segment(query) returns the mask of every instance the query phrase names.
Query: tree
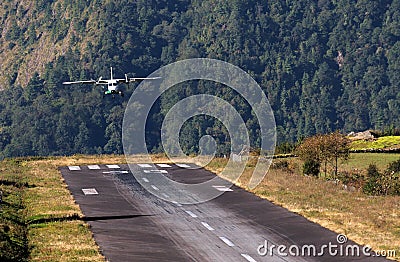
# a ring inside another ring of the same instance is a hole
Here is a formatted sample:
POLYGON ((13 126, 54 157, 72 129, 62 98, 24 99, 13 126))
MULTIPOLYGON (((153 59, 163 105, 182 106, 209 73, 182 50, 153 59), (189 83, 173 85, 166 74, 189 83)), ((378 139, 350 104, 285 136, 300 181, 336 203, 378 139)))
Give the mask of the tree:
MULTIPOLYGON (((348 159, 350 151, 350 140, 344 135, 337 131, 335 132, 324 136, 323 144, 324 150, 324 156, 326 161, 330 161, 333 162, 334 168, 334 176, 336 179, 338 172, 338 161, 339 159, 346 160, 348 159)), ((326 169, 325 167, 325 171, 326 173, 326 169)))
POLYGON ((322 153, 323 153, 322 144, 323 135, 315 135, 315 136, 304 139, 302 143, 298 147, 295 152, 304 161, 303 168, 303 173, 307 175, 311 175, 318 176, 320 172, 320 166, 324 159, 322 153))
POLYGON ((304 161, 303 170, 304 174, 311 174, 317 176, 320 172, 320 168, 323 163, 325 176, 327 175, 327 164, 332 164, 334 168, 334 177, 337 177, 338 167, 338 159, 346 159, 349 157, 350 145, 350 140, 344 135, 337 131, 329 134, 323 134, 316 135, 312 137, 306 138, 299 146, 296 150, 296 154, 304 161))

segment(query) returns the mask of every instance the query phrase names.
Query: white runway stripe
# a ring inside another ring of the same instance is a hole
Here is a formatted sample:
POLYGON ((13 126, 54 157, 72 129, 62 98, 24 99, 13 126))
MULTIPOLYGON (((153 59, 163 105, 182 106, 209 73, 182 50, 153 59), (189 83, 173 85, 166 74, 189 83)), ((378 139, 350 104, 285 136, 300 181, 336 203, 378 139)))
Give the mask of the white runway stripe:
POLYGON ((197 215, 190 211, 185 210, 185 212, 191 216, 191 217, 195 218, 199 217, 197 215))
POLYGON ((138 164, 139 167, 146 168, 150 168, 153 167, 149 164, 138 164))
POLYGON ((104 171, 101 173, 108 174, 125 174, 130 173, 128 171, 124 170, 120 171, 104 171))
POLYGON ((251 255, 245 254, 241 254, 247 261, 251 262, 255 262, 257 261, 250 256, 251 255))
POLYGON ((173 201, 171 202, 179 207, 181 207, 183 206, 179 203, 175 201, 173 201))
POLYGON ((160 189, 154 185, 151 185, 151 186, 153 189, 158 191, 160 189))
POLYGON ((231 247, 235 246, 230 240, 225 237, 219 237, 224 243, 231 247))
POLYGON ((159 170, 155 169, 157 170, 143 170, 144 173, 161 173, 165 174, 169 172, 165 170, 159 170))
POLYGON ((82 169, 78 166, 68 166, 69 170, 74 171, 80 170, 82 169))
POLYGON ((98 165, 88 165, 87 167, 92 170, 100 169, 100 166, 98 165))
POLYGON ((157 164, 158 166, 163 168, 167 168, 172 167, 170 165, 166 164, 157 164))
POLYGON ((209 224, 205 222, 201 222, 203 226, 207 228, 208 230, 212 231, 215 229, 213 228, 209 225, 209 224))
POLYGON ((142 178, 143 181, 147 183, 150 181, 146 178, 142 178))
POLYGON ((113 169, 117 169, 121 167, 118 165, 106 165, 108 168, 113 169))
POLYGON ((98 195, 98 193, 96 189, 94 188, 88 188, 86 189, 82 189, 82 190, 84 194, 85 195, 98 195))
POLYGON ((179 167, 184 168, 190 168, 190 166, 186 164, 175 164, 179 167))
POLYGON ((229 192, 233 191, 233 190, 225 186, 212 186, 219 191, 225 192, 229 192))

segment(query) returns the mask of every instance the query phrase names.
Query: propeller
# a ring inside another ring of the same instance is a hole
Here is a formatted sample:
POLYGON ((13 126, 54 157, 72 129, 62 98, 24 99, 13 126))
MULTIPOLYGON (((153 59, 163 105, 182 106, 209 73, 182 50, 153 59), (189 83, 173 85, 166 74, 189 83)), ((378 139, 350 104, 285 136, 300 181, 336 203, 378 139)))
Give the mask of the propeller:
POLYGON ((98 85, 102 79, 102 76, 100 76, 98 81, 95 83, 98 85))

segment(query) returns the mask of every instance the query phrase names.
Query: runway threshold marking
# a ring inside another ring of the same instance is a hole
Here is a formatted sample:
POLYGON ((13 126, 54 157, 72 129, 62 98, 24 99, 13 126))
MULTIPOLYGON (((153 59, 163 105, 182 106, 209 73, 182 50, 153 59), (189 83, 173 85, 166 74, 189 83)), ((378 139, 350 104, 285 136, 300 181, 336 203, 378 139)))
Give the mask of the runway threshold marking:
POLYGON ((235 246, 233 242, 232 242, 228 239, 227 238, 222 236, 223 237, 219 237, 224 243, 231 247, 234 247, 235 246))
POLYGON ((167 198, 169 198, 169 195, 168 195, 164 193, 162 193, 163 196, 167 198))
POLYGON ((121 167, 118 165, 106 165, 108 168, 113 169, 118 169, 121 167))
POLYGON ((153 167, 149 164, 136 164, 140 167, 145 168, 150 168, 153 167))
POLYGON ((184 211, 191 216, 193 218, 197 218, 198 216, 191 211, 187 210, 184 211))
POLYGON ((211 186, 213 187, 219 191, 225 192, 229 192, 233 191, 233 190, 225 186, 211 186))
POLYGON ((256 260, 249 255, 247 254, 241 254, 241 256, 243 256, 247 261, 252 262, 256 262, 256 260))
POLYGON ((158 164, 156 165, 163 168, 167 168, 171 167, 171 165, 165 164, 158 164))
POLYGON ((165 170, 160 170, 156 169, 154 170, 143 170, 144 173, 159 173, 166 174, 169 172, 165 170))
POLYGON ((92 170, 96 170, 100 169, 100 166, 98 165, 88 165, 87 167, 92 170))
POLYGON ((94 188, 86 188, 82 189, 82 190, 85 196, 86 195, 98 195, 98 193, 96 189, 94 188))
POLYGON ((173 201, 171 202, 179 207, 183 207, 181 206, 183 205, 175 201, 173 201))
POLYGON ((205 222, 201 222, 203 226, 207 228, 208 230, 213 231, 214 231, 214 227, 213 229, 209 224, 205 222))
POLYGON ((78 166, 68 166, 69 170, 73 171, 77 171, 82 169, 78 166))
POLYGON ((190 166, 186 164, 175 164, 179 167, 184 168, 190 168, 190 166))

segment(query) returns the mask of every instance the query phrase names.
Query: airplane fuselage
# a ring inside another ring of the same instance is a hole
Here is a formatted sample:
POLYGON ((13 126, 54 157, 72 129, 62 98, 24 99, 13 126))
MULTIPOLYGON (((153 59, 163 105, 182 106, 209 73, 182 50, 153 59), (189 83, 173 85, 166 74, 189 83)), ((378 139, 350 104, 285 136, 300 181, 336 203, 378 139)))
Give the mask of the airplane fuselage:
POLYGON ((110 81, 107 86, 107 89, 110 91, 117 91, 118 87, 117 81, 112 81, 112 82, 110 81))
POLYGON ((123 96, 123 92, 122 91, 119 87, 117 80, 108 80, 107 86, 107 90, 104 91, 104 94, 106 95, 113 94, 111 95, 118 94, 122 96, 123 96))
POLYGON ((124 78, 113 79, 113 70, 111 66, 110 71, 110 79, 102 79, 102 77, 100 77, 97 81, 92 79, 93 80, 86 80, 62 82, 66 85, 75 84, 93 84, 97 86, 102 86, 104 93, 104 95, 114 94, 118 94, 122 96, 124 95, 120 87, 120 84, 128 84, 131 82, 139 81, 144 80, 153 80, 160 79, 160 77, 144 78, 129 78, 126 73, 124 78))

